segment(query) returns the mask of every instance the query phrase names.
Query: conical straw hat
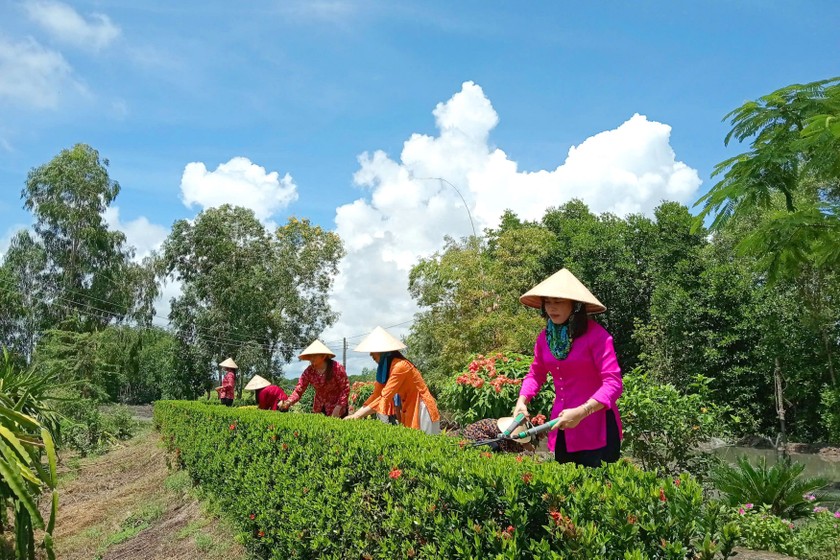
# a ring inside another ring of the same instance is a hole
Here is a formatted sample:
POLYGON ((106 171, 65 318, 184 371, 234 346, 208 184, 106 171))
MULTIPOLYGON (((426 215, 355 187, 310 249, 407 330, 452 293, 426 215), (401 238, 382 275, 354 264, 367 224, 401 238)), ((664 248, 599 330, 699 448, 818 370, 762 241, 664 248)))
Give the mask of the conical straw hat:
POLYGON ((258 375, 254 375, 254 376, 247 384, 244 388, 244 390, 251 391, 255 391, 266 387, 270 385, 270 382, 264 378, 258 375))
POLYGON ((335 353, 333 352, 321 342, 318 340, 316 340, 311 344, 299 355, 299 359, 304 360, 307 356, 320 355, 327 355, 333 357, 335 356, 335 353))
POLYGON ((528 291, 520 297, 520 302, 527 306, 539 309, 542 307, 542 298, 547 297, 560 298, 585 303, 587 313, 600 313, 606 311, 606 307, 567 269, 564 268, 528 291))
POLYGON ((238 369, 237 365, 232 358, 228 358, 223 361, 224 362, 218 363, 219 367, 225 367, 229 368, 238 369))
POLYGON ((381 326, 377 326, 354 350, 358 352, 384 352, 406 349, 406 345, 383 329, 381 326))

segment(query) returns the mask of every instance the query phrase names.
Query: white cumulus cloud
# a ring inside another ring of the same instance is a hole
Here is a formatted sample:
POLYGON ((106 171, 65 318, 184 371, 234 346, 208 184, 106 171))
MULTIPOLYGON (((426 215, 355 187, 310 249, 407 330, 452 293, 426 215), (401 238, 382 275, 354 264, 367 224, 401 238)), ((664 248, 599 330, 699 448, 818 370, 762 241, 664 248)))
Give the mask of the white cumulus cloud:
POLYGON ((168 229, 160 225, 152 223, 144 216, 124 222, 120 216, 120 209, 116 206, 109 206, 102 215, 110 229, 120 231, 125 234, 127 244, 135 249, 134 259, 138 262, 159 248, 169 233, 168 229))
POLYGON ((55 108, 61 98, 67 94, 68 90, 84 92, 85 88, 74 78, 72 68, 59 52, 46 48, 31 38, 15 42, 6 40, 0 37, 0 99, 5 98, 19 105, 30 106, 38 108, 55 108))
POLYGON ((229 204, 245 207, 253 210, 257 218, 264 222, 298 198, 297 189, 292 177, 288 174, 281 178, 276 171, 266 173, 265 169, 244 157, 234 157, 229 161, 218 166, 215 171, 208 171, 204 163, 194 162, 186 165, 181 180, 182 200, 187 207, 197 205, 204 209, 229 204))
MULTIPOLYGON (((472 234, 471 219, 477 231, 497 226, 503 210, 510 209, 524 219, 539 219, 547 209, 579 197, 595 212, 650 213, 663 200, 690 201, 701 183, 696 171, 677 159, 670 145, 670 127, 635 114, 612 130, 597 133, 571 148, 554 169, 527 172, 519 170, 516 162, 489 143, 490 133, 500 119, 480 86, 466 81, 459 92, 433 110, 438 136, 412 134, 404 144, 398 161, 381 151, 361 154, 355 182, 370 194, 336 210, 336 231, 345 242, 348 253, 342 263, 333 296, 333 307, 342 314, 338 324, 325 333, 322 339, 336 341, 348 336, 350 349, 360 341, 359 334, 369 332, 377 325, 392 326, 391 333, 403 337, 417 308, 407 292, 408 276, 412 264, 442 248, 444 235, 460 237, 472 234)), ((374 363, 365 355, 348 352, 348 365, 353 373, 374 363)))
POLYGON ((120 28, 112 22, 108 16, 100 13, 93 13, 86 19, 82 16, 72 7, 64 3, 52 0, 30 0, 24 6, 29 18, 58 40, 71 45, 87 49, 99 50, 111 44, 121 33, 120 28))

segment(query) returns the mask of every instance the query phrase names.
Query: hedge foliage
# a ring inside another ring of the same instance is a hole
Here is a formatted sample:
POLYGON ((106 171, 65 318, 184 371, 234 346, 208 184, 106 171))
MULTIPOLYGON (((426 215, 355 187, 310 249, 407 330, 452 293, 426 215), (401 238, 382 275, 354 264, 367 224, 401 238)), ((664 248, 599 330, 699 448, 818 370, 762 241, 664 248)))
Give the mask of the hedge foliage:
POLYGON ((155 404, 154 417, 168 447, 197 484, 216 495, 222 505, 239 524, 251 549, 260 558, 333 558, 337 559, 450 558, 687 558, 704 547, 708 551, 717 538, 718 515, 704 508, 701 486, 687 474, 678 479, 659 479, 625 461, 599 469, 588 469, 519 457, 499 455, 466 447, 449 436, 429 436, 418 431, 367 420, 347 422, 312 414, 293 414, 209 406, 194 402, 164 401, 155 404))

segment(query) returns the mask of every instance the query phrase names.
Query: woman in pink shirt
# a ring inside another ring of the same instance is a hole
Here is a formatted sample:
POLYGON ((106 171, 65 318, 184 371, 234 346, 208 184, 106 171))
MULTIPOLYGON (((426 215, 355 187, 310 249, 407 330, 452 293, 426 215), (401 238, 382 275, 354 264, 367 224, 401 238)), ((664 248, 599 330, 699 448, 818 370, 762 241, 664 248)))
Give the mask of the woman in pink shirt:
POLYGON ((550 418, 562 418, 555 429, 548 434, 548 448, 554 452, 556 460, 561 463, 570 462, 586 466, 600 466, 602 462, 615 462, 619 459, 622 434, 621 420, 616 402, 623 390, 622 376, 615 354, 612 338, 602 326, 589 318, 588 314, 602 313, 606 309, 568 269, 562 269, 521 296, 520 301, 524 304, 541 310, 548 323, 536 340, 532 365, 522 384, 519 397, 513 412, 514 416, 521 412, 528 415, 527 404, 539 391, 550 372, 555 386, 555 398, 550 418))

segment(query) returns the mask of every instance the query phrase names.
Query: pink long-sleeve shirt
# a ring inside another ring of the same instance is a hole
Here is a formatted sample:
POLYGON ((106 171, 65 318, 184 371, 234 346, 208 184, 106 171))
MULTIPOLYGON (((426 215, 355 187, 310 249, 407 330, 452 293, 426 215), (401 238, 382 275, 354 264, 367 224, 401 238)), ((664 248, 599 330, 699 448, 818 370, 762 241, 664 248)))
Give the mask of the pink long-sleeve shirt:
MULTIPOLYGON (((550 416, 553 420, 565 409, 570 409, 581 405, 592 398, 606 407, 586 417, 574 428, 565 430, 566 447, 569 452, 597 449, 606 446, 606 410, 612 409, 622 438, 622 425, 616 402, 623 390, 622 374, 616 358, 612 337, 604 328, 590 319, 587 331, 582 337, 573 340, 567 359, 558 360, 552 354, 547 342, 546 331, 542 331, 535 342, 534 359, 521 387, 520 394, 529 400, 535 397, 551 372, 555 388, 555 398, 550 416)), ((548 436, 548 449, 554 450, 558 431, 551 431, 548 436)))

